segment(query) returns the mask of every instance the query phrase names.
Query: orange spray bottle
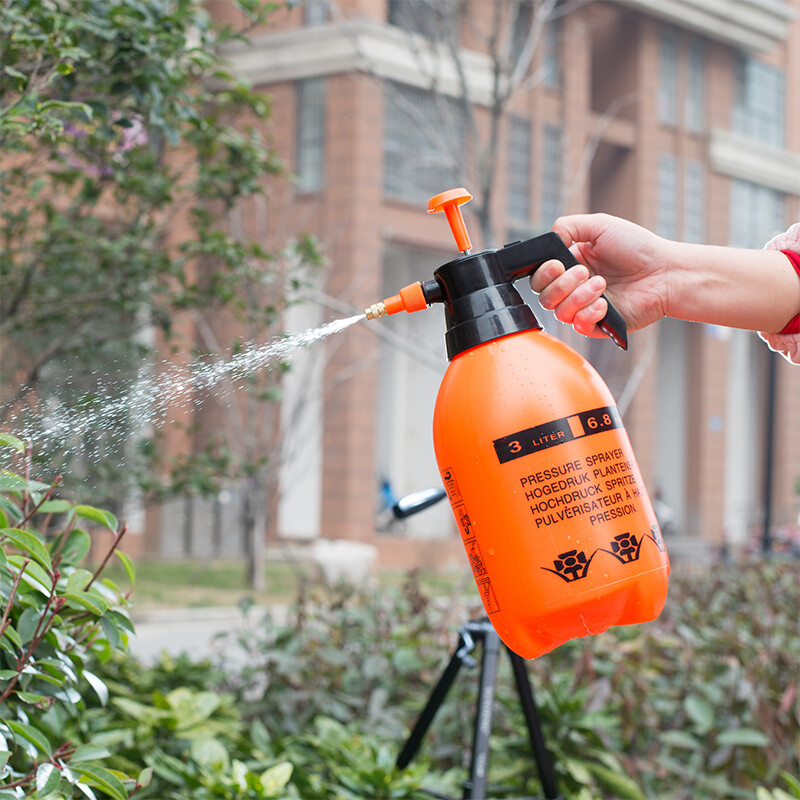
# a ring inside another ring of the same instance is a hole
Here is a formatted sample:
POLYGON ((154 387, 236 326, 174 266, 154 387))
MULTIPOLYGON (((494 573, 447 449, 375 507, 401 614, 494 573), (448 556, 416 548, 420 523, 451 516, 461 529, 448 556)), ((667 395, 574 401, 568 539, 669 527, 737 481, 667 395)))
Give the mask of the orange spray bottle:
MULTIPOLYGON (((599 375, 580 354, 545 332, 512 284, 554 257, 573 267, 577 262, 555 232, 473 255, 459 207, 472 197, 463 189, 454 189, 431 198, 428 211, 445 211, 462 256, 436 269, 433 281, 416 283, 366 310, 368 318, 422 309, 435 302, 444 302, 447 327, 445 338, 449 364, 437 396, 433 424, 436 459, 487 616, 506 645, 524 658, 534 658, 571 639, 601 632, 611 626, 649 621, 658 616, 666 600, 669 564, 659 527, 613 396, 599 375)), ((600 328, 621 348, 627 349, 626 325, 611 304, 600 328)))

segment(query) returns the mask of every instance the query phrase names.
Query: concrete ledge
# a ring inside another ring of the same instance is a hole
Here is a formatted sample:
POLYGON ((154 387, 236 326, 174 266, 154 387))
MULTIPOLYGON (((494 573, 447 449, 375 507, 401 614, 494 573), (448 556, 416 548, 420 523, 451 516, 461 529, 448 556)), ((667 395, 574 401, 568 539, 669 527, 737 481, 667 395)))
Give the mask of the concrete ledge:
POLYGON ((616 0, 621 4, 642 12, 674 23, 682 28, 690 28, 712 39, 749 50, 765 52, 771 50, 786 39, 789 21, 794 18, 795 12, 787 3, 780 0, 616 0))
POLYGON ((709 143, 709 157, 711 168, 719 173, 791 194, 800 195, 800 155, 784 149, 774 149, 728 131, 717 129, 711 132, 709 143))
MULTIPOLYGON (((459 75, 450 53, 444 46, 433 44, 422 36, 389 25, 364 20, 353 22, 349 21, 323 26, 291 29, 254 37, 251 46, 231 45, 222 52, 233 71, 258 86, 330 74, 360 72, 424 89, 434 88, 444 95, 460 97, 462 93, 459 75)), ((461 57, 471 102, 487 105, 493 96, 491 64, 487 55, 470 50, 462 50, 461 57)))

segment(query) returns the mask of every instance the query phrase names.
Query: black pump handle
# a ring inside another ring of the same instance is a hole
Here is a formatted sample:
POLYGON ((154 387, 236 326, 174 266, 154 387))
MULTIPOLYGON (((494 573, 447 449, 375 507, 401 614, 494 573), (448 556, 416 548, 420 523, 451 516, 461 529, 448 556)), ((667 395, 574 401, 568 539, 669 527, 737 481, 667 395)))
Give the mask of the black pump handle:
MULTIPOLYGON (((537 237, 508 245, 496 252, 510 281, 514 281, 531 275, 545 262, 552 259, 560 260, 567 269, 580 264, 569 249, 555 232, 549 232, 537 237)), ((620 349, 627 350, 627 326, 625 320, 604 294, 608 307, 607 313, 597 325, 620 349)))

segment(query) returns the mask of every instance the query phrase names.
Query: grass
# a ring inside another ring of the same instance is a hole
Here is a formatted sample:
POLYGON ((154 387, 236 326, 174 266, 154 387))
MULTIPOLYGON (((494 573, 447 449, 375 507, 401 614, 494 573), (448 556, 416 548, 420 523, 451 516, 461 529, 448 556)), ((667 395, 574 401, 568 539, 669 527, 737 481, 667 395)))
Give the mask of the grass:
MULTIPOLYGON (((136 581, 132 598, 137 609, 234 606, 247 597, 257 604, 273 604, 289 602, 295 599, 302 581, 309 577, 308 567, 297 563, 272 561, 266 565, 266 590, 256 596, 248 587, 245 561, 167 561, 135 561, 136 581)), ((432 595, 450 594, 454 589, 465 588, 471 581, 471 576, 465 568, 465 572, 453 570, 423 573, 423 584, 432 595)), ((378 585, 386 587, 397 587, 402 583, 407 573, 402 570, 382 570, 377 575, 378 585)), ((130 585, 121 565, 110 565, 104 574, 122 588, 130 585)))
MULTIPOLYGON (((255 603, 266 604, 286 602, 295 597, 304 572, 298 565, 286 563, 269 563, 266 567, 266 591, 256 596, 248 587, 245 561, 173 561, 135 561, 136 581, 132 598, 138 608, 149 608, 206 607, 235 605, 245 598, 252 598, 255 603)), ((120 566, 109 567, 108 577, 120 586, 130 585, 120 566)))

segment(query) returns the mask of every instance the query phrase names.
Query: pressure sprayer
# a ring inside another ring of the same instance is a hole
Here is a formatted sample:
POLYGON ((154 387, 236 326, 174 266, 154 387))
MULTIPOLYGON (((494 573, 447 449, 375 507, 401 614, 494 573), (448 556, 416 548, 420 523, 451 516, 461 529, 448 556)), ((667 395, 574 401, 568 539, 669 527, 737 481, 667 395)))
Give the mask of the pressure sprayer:
MULTIPOLYGON (((472 198, 463 187, 437 195, 429 201, 428 213, 444 211, 462 255, 436 269, 433 280, 415 283, 365 310, 370 319, 405 310, 413 313, 440 301, 445 307, 448 366, 434 408, 433 431, 436 460, 487 616, 506 645, 524 658, 534 658, 571 639, 604 631, 611 626, 649 621, 658 616, 666 600, 669 562, 659 527, 613 396, 597 372, 580 354, 545 332, 512 284, 553 258, 570 267, 578 263, 555 232, 474 254, 459 206, 472 198)), ((622 350, 627 348, 626 323, 611 304, 600 327, 622 350)))

